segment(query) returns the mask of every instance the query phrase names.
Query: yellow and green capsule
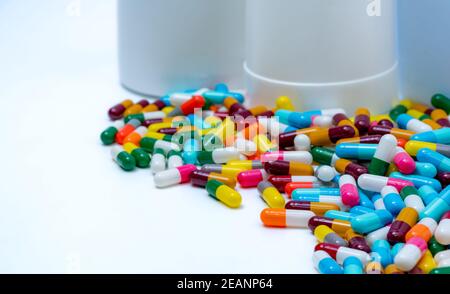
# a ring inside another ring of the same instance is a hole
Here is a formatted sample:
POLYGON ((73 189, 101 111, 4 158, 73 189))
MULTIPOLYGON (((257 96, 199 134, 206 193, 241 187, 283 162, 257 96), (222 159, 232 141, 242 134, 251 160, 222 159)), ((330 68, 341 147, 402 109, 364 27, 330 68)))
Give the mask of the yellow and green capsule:
POLYGON ((231 208, 236 208, 240 207, 242 201, 242 197, 238 192, 221 182, 212 179, 208 181, 206 185, 206 189, 210 196, 220 201, 231 208))
POLYGON ((150 165, 151 157, 149 153, 147 153, 144 149, 140 148, 133 143, 129 142, 124 144, 123 147, 125 151, 133 156, 136 162, 137 167, 142 168, 148 168, 150 165))

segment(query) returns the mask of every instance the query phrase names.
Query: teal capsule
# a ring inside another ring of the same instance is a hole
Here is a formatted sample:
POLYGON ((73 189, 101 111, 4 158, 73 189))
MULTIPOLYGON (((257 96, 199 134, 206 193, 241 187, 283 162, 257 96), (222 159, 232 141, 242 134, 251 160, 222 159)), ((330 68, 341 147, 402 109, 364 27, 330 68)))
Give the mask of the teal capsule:
POLYGON ((431 178, 421 176, 417 175, 405 175, 399 172, 394 172, 390 174, 390 177, 410 181, 414 184, 415 187, 420 188, 421 186, 428 185, 432 187, 438 192, 442 190, 442 186, 440 182, 438 180, 431 178))
POLYGON ((450 128, 443 128, 435 130, 421 133, 413 135, 410 139, 410 140, 417 141, 429 142, 433 143, 446 144, 446 145, 450 144, 450 128))
POLYGON ((427 205, 431 203, 435 198, 439 197, 439 193, 431 186, 427 185, 424 185, 418 189, 418 194, 422 199, 425 205, 427 205))
POLYGON ((343 263, 344 270, 344 274, 363 274, 363 269, 364 267, 361 261, 361 260, 354 256, 350 256, 346 258, 343 263))
POLYGON ((360 215, 372 212, 375 210, 367 207, 361 206, 355 206, 351 208, 349 212, 353 214, 354 215, 360 215))
POLYGON ((325 211, 324 217, 335 219, 347 221, 349 221, 354 217, 358 215, 354 214, 353 214, 349 212, 340 211, 336 210, 330 210, 326 212, 325 211))
POLYGON ((395 257, 398 253, 405 245, 405 243, 398 243, 394 245, 393 245, 391 249, 391 254, 392 258, 396 258, 395 257))
POLYGON ((416 168, 413 174, 430 178, 432 178, 436 177, 437 173, 437 169, 436 168, 433 164, 424 162, 416 162, 416 168))
POLYGON ((361 189, 358 189, 359 193, 359 196, 360 200, 359 205, 374 210, 375 208, 374 204, 373 203, 367 195, 367 193, 361 189))
POLYGON ((355 232, 364 234, 369 233, 385 226, 393 221, 393 217, 389 211, 385 210, 376 210, 376 211, 369 213, 353 217, 351 223, 352 228, 355 232))
POLYGON ((291 197, 293 200, 297 200, 301 197, 306 196, 311 196, 315 197, 324 196, 340 196, 340 189, 338 188, 304 188, 300 189, 296 189, 291 193, 291 197))
POLYGON ((375 154, 378 144, 370 144, 348 143, 342 143, 337 145, 335 151, 337 156, 341 158, 349 159, 366 160, 371 160, 375 154))
POLYGON ((450 158, 447 157, 437 152, 427 148, 423 148, 418 151, 418 152, 416 156, 417 160, 421 162, 425 162, 433 164, 437 169, 440 172, 450 172, 450 158))
POLYGON ((420 220, 426 217, 428 217, 432 218, 437 222, 439 222, 442 215, 446 212, 450 210, 450 186, 448 186, 439 194, 440 195, 436 198, 423 209, 419 214, 419 216, 420 220))
POLYGON ((379 260, 383 267, 385 267, 388 265, 393 263, 393 259, 391 253, 391 247, 388 241, 386 240, 376 240, 373 244, 371 250, 372 248, 372 252, 376 253, 379 255, 380 259, 381 260, 379 260))
POLYGON ((202 96, 210 103, 214 105, 222 105, 224 101, 227 97, 232 97, 242 104, 245 100, 244 96, 242 94, 233 92, 229 92, 223 93, 225 92, 212 91, 208 91, 202 94, 202 96))

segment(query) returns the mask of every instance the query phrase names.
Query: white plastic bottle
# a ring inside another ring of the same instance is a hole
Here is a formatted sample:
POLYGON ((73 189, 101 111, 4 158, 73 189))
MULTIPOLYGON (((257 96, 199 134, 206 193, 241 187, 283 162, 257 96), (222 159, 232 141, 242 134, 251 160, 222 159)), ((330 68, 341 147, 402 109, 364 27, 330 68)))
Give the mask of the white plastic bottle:
POLYGON ((393 100, 398 98, 397 72, 398 64, 396 52, 396 0, 347 0, 343 1, 329 0, 247 0, 246 16, 247 26, 247 46, 245 67, 248 93, 251 98, 251 104, 260 104, 273 105, 276 97, 284 95, 290 96, 298 109, 306 109, 342 107, 349 111, 354 111, 356 107, 368 107, 375 113, 389 110, 393 100))
POLYGON ((216 83, 225 82, 232 88, 243 88, 243 75, 245 20, 245 1, 237 0, 118 0, 119 44, 119 67, 121 83, 127 88, 140 93, 152 96, 160 96, 170 90, 177 91, 194 88, 211 87, 216 83))

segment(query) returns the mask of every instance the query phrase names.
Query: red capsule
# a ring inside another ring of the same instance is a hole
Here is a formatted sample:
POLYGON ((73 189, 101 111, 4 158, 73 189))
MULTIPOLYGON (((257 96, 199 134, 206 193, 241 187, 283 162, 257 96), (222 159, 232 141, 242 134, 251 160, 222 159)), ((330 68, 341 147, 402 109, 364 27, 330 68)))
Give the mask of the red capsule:
POLYGON ((203 108, 206 102, 204 98, 201 96, 193 96, 192 98, 182 104, 180 107, 181 112, 185 115, 191 114, 194 113, 195 109, 199 109, 203 108))
POLYGON ((284 190, 286 194, 290 197, 293 191, 297 189, 305 189, 321 187, 319 183, 309 182, 289 182, 291 183, 287 183, 284 190))

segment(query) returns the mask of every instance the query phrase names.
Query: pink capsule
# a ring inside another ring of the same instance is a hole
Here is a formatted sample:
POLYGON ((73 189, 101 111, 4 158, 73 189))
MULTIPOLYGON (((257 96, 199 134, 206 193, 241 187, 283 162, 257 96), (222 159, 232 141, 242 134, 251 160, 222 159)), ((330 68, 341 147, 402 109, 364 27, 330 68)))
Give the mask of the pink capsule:
POLYGON ((401 173, 406 174, 411 174, 415 171, 416 167, 416 164, 414 160, 403 148, 397 146, 395 155, 393 161, 395 165, 401 173))
POLYGON ((268 179, 268 175, 266 171, 263 169, 256 169, 252 170, 244 171, 238 174, 237 179, 241 187, 246 188, 257 187, 258 184, 263 181, 268 179))
POLYGON ((359 193, 357 188, 355 179, 352 176, 348 175, 342 175, 339 180, 340 193, 341 195, 342 201, 344 205, 352 207, 358 205, 360 201, 359 193))

